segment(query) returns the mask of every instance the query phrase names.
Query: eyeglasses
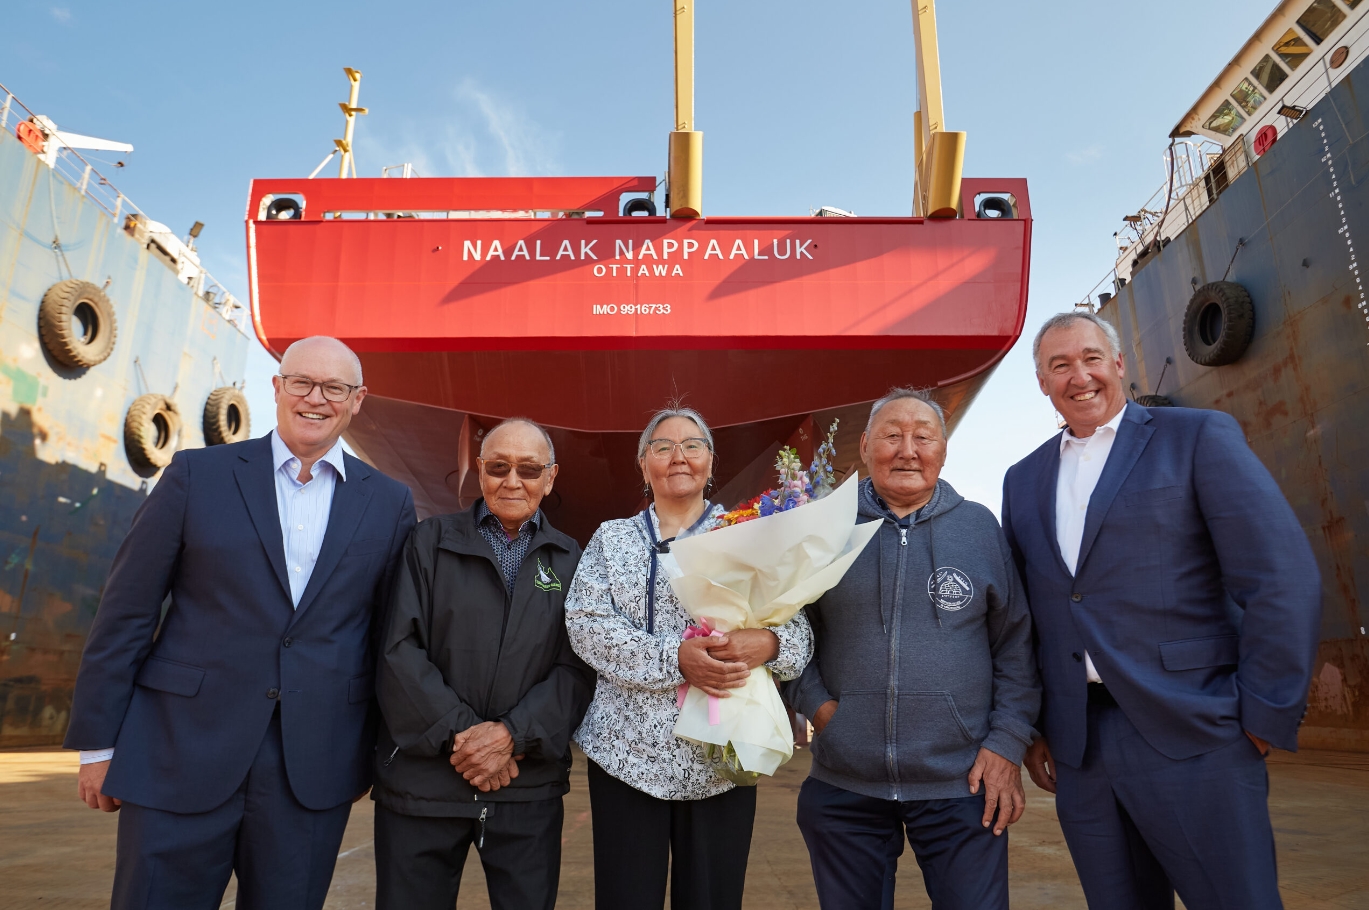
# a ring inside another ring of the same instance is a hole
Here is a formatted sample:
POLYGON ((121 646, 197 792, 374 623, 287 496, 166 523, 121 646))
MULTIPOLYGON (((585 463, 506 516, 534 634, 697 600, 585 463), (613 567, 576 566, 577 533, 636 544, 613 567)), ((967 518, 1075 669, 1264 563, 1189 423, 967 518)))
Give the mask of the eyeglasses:
POLYGON ((315 387, 321 387, 324 399, 333 402, 341 402, 347 400, 350 396, 361 385, 350 385, 337 381, 316 381, 303 376, 278 374, 278 378, 282 380, 282 387, 290 395, 301 398, 308 397, 315 387))
POLYGON ((486 474, 494 478, 506 478, 512 471, 516 471, 518 478, 526 480, 536 480, 547 470, 554 465, 548 464, 520 463, 515 464, 505 461, 487 461, 479 459, 482 468, 486 474))
POLYGON ((648 450, 656 459, 665 459, 670 457, 675 449, 679 448, 684 458, 692 461, 702 459, 711 451, 706 439, 694 437, 678 442, 667 439, 655 439, 648 442, 648 450))

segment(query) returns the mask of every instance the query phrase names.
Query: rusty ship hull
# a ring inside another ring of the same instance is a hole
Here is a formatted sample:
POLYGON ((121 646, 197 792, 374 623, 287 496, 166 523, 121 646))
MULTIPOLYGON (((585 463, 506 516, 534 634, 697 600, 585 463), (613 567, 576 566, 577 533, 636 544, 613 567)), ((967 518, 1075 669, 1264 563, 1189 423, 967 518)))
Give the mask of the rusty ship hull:
POLYGON ((1132 264, 1131 275, 1098 310, 1120 333, 1134 395, 1160 394, 1177 406, 1222 409, 1239 420, 1254 451, 1273 474, 1299 518, 1317 556, 1324 593, 1321 642, 1300 742, 1307 747, 1369 751, 1369 616, 1369 309, 1357 259, 1369 246, 1369 71, 1361 64, 1339 79, 1336 85, 1234 179, 1200 187, 1206 208, 1178 234, 1132 264), (1203 367, 1186 355, 1185 312, 1195 289, 1223 279, 1247 288, 1255 310, 1254 339, 1239 361, 1221 366, 1203 367))

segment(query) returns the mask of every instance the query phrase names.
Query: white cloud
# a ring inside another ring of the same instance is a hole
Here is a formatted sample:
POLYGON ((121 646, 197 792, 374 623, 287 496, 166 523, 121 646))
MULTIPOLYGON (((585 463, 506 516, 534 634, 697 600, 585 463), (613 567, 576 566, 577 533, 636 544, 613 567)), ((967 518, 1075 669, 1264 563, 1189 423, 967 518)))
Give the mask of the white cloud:
POLYGON ((1079 165, 1090 163, 1099 159, 1102 157, 1104 150, 1102 146, 1098 144, 1094 144, 1087 147, 1075 151, 1067 152, 1065 156, 1068 161, 1072 164, 1079 165))
POLYGON ((52 16, 60 25, 69 25, 73 18, 70 9, 63 7, 54 7, 49 10, 52 16))
POLYGON ((514 102, 496 95, 472 79, 464 79, 449 92, 450 104, 433 110, 419 122, 404 123, 396 130, 358 130, 357 142, 359 175, 378 176, 381 166, 410 162, 421 176, 515 176, 556 174, 560 171, 556 152, 560 137, 543 129, 514 102))

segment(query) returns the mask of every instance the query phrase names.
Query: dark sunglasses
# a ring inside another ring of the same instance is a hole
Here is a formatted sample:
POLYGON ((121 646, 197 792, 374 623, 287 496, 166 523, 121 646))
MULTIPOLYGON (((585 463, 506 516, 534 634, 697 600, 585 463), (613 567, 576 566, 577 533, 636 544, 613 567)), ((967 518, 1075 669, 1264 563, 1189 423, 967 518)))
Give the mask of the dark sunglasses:
POLYGON ((549 464, 538 464, 522 463, 514 464, 504 461, 485 461, 481 459, 482 468, 487 475, 496 478, 504 478, 508 476, 511 470, 515 471, 520 479, 529 480, 536 480, 547 470, 553 466, 549 464))

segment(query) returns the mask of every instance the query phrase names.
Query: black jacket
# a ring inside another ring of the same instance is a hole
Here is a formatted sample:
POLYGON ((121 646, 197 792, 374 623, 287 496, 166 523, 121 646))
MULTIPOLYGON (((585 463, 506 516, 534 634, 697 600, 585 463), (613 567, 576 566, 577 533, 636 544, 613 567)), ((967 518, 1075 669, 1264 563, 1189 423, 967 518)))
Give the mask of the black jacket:
POLYGON ((490 803, 552 798, 566 793, 571 762, 570 737, 579 724, 593 695, 594 673, 570 648, 564 622, 564 600, 581 553, 575 541, 550 527, 544 517, 529 546, 510 597, 495 554, 477 528, 473 509, 421 521, 409 538, 396 578, 385 626, 376 686, 383 720, 376 755, 375 800, 392 811, 416 816, 471 816, 490 803), (475 789, 448 763, 454 735, 487 720, 503 720, 514 737, 514 752, 526 755, 511 786, 486 794, 475 789))

